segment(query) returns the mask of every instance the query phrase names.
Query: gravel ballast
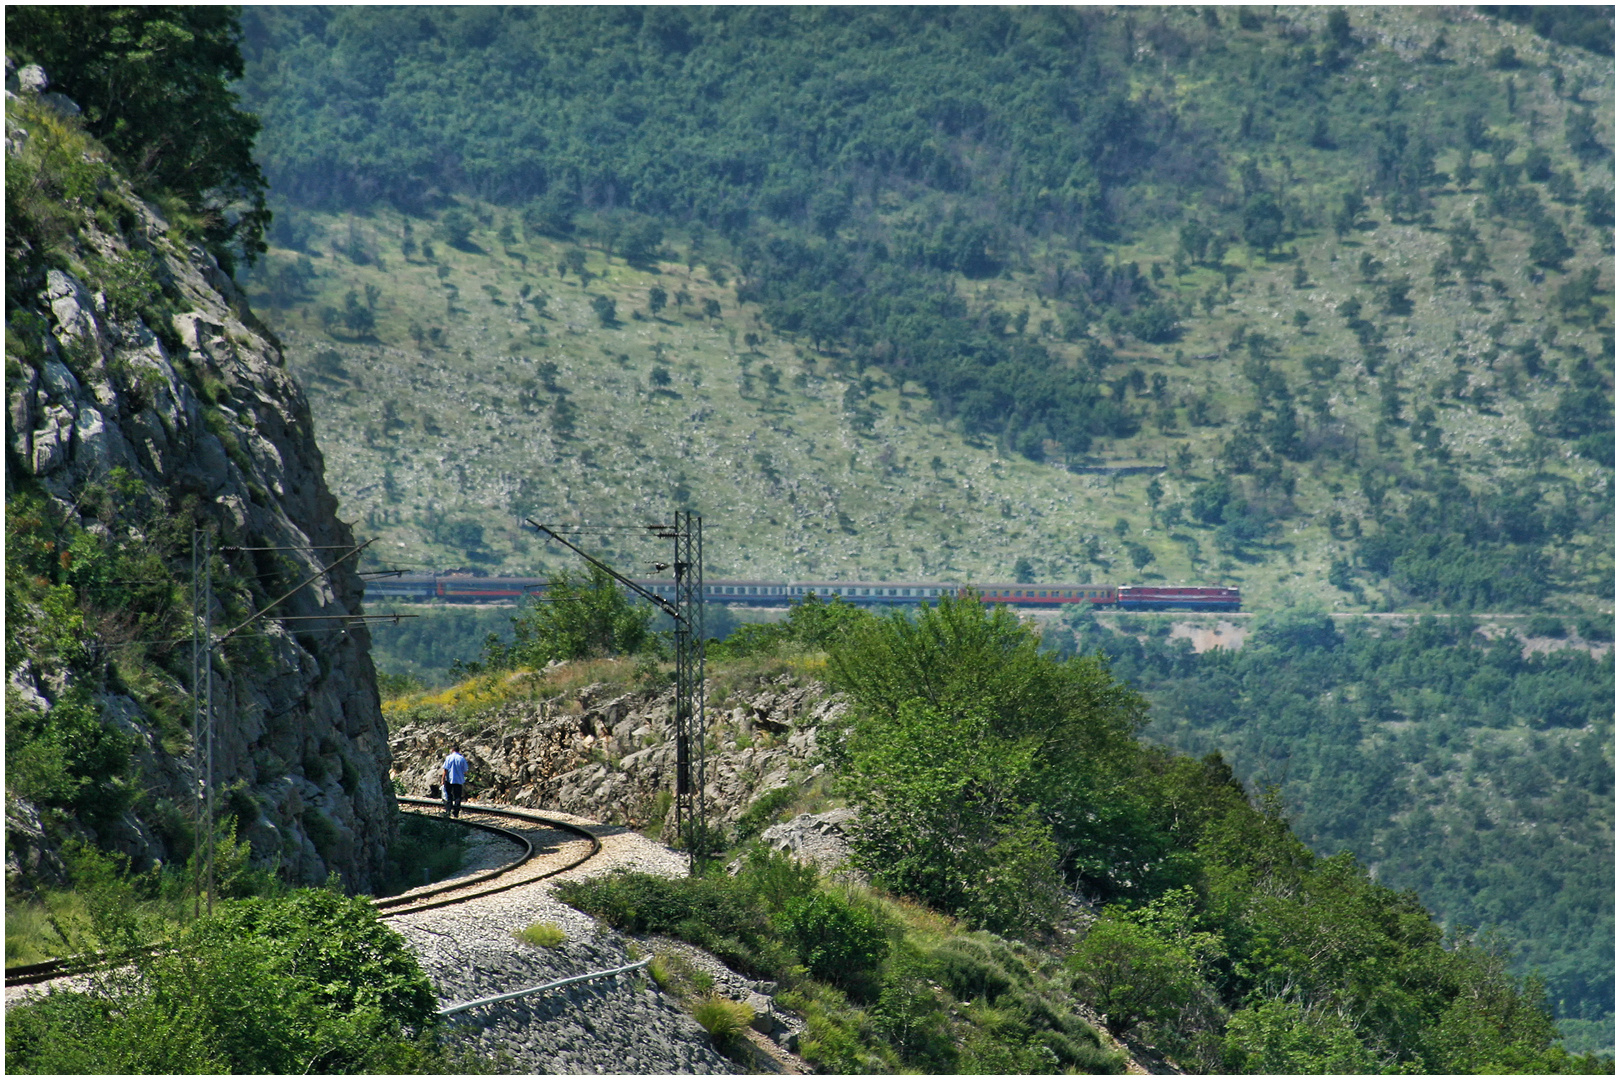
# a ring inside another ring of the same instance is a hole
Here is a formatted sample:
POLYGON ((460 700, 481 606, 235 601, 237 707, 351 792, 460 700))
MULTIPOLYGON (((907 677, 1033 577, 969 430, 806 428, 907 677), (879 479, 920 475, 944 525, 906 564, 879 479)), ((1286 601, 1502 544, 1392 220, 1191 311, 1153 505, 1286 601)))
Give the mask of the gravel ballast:
MULTIPOLYGON (((444 1007, 531 987, 571 976, 623 966, 647 953, 630 954, 633 941, 556 899, 550 891, 554 881, 598 876, 617 868, 672 875, 685 873, 684 857, 633 832, 609 826, 593 826, 603 844, 602 852, 583 866, 558 878, 452 906, 389 920, 414 948, 444 1007), (537 922, 555 923, 567 936, 556 948, 542 948, 520 941, 515 934, 537 922)), ((448 1018, 457 1047, 494 1060, 503 1071, 539 1073, 735 1073, 738 1068, 714 1050, 711 1038, 675 1000, 662 993, 643 970, 565 986, 526 998, 479 1007, 448 1018)))

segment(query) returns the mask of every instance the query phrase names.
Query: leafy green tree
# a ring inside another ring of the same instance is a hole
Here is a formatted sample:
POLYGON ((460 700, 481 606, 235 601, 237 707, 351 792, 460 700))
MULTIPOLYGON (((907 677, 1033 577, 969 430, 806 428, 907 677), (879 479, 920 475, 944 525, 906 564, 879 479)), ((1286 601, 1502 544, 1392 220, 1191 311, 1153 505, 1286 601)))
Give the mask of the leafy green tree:
POLYGON ((524 208, 523 221, 526 228, 532 231, 560 238, 569 236, 575 231, 574 218, 577 208, 577 201, 573 196, 559 188, 554 187, 524 208))
POLYGON ((267 184, 252 154, 260 120, 238 109, 235 84, 242 76, 240 9, 233 6, 41 6, 9 6, 6 11, 7 54, 43 65, 53 84, 81 106, 87 129, 117 155, 137 188, 152 194, 171 193, 190 203, 201 220, 202 239, 229 273, 239 261, 250 263, 267 248, 262 237, 272 218, 265 199, 267 184))
POLYGON ((912 698, 883 722, 856 727, 846 784, 862 810, 854 843, 856 864, 890 888, 965 917, 976 924, 1001 932, 1037 927, 1053 918, 1059 897, 1058 848, 1049 828, 1026 802, 1036 766, 1033 745, 1010 745, 994 736, 994 720, 984 712, 950 716, 912 698))
POLYGON ((1245 206, 1243 214, 1243 234, 1245 242, 1263 253, 1268 254, 1276 248, 1283 236, 1284 216, 1274 196, 1268 192, 1259 192, 1250 198, 1245 206))
POLYGON ((1561 271, 1564 262, 1575 253, 1560 226, 1549 216, 1538 217, 1532 228, 1532 240, 1529 250, 1530 259, 1538 265, 1561 271))
POLYGON ((1167 1039, 1186 1046, 1197 1031, 1215 1029, 1219 1016, 1218 994, 1212 983, 1219 962, 1226 958, 1226 947, 1220 935, 1197 929, 1196 895, 1189 887, 1172 890, 1138 909, 1108 905, 1066 962, 1085 998, 1117 1030, 1127 1030, 1141 1023, 1150 1026, 1161 1046, 1167 1039))
POLYGON ((439 220, 438 227, 440 237, 453 247, 464 248, 470 243, 472 233, 477 223, 468 211, 459 206, 453 206, 444 211, 439 220))
POLYGON ((901 613, 858 623, 828 653, 835 679, 859 704, 859 717, 848 739, 848 791, 863 810, 855 858, 890 886, 965 915, 987 927, 1037 926, 1048 917, 1062 873, 1090 880, 1105 889, 1131 858, 1112 859, 1113 849, 1134 843, 1119 786, 1134 754, 1132 735, 1144 720, 1143 702, 1093 659, 1053 660, 1039 652, 1039 638, 1003 607, 988 611, 976 596, 968 595, 919 610, 914 621, 901 613))
POLYGON ((531 602, 530 610, 512 619, 513 638, 510 644, 493 635, 486 641, 481 666, 490 670, 505 670, 518 667, 542 668, 552 660, 634 654, 653 644, 650 628, 654 610, 644 604, 632 603, 606 572, 594 567, 585 577, 563 573, 550 579, 544 596, 531 602))
POLYGON ((648 290, 648 306, 652 315, 657 316, 666 307, 668 300, 668 293, 660 286, 654 285, 648 290))
POLYGON ((591 298, 590 304, 602 327, 610 328, 617 324, 616 303, 613 298, 605 295, 596 295, 591 298))
POLYGON ((629 264, 648 264, 655 260, 664 238, 664 229, 654 221, 645 221, 631 230, 625 237, 621 246, 621 255, 629 264))
POLYGON ((1294 1000, 1276 998, 1237 1011, 1228 1022, 1222 1046, 1224 1067, 1231 1072, 1257 1074, 1346 1074, 1383 1072, 1383 1062, 1362 1044, 1350 1019, 1333 1007, 1304 1005, 1294 1000))

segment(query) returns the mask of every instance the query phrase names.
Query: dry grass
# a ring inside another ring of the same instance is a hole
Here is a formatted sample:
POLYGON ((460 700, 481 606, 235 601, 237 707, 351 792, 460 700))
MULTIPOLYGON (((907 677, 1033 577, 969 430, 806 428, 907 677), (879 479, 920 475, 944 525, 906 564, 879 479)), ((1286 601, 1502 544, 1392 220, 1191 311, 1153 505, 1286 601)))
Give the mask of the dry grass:
POLYGON ((694 1018, 718 1043, 730 1041, 740 1036, 753 1021, 755 1015, 753 1009, 745 1003, 737 1002, 716 996, 711 996, 697 1003, 692 1010, 694 1018))
POLYGON ((603 684, 619 687, 630 686, 638 663, 633 657, 610 657, 566 662, 543 671, 523 670, 482 674, 445 688, 408 694, 382 701, 384 716, 399 718, 424 711, 442 711, 464 716, 485 711, 514 701, 564 698, 590 685, 603 684))

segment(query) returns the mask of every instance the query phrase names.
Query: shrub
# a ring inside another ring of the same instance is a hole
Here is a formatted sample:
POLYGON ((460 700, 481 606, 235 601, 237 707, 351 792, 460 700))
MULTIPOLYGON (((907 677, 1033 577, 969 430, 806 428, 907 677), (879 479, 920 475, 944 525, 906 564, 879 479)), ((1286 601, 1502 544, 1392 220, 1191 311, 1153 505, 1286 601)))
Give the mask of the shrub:
POLYGON ((776 977, 786 970, 792 958, 771 938, 768 916, 757 900, 728 877, 670 879, 648 874, 621 873, 587 882, 564 883, 556 892, 561 900, 631 934, 666 933, 709 950, 725 961, 761 976, 776 977))
POLYGON ((1543 615, 1537 615, 1528 620, 1525 629, 1527 636, 1534 637, 1547 637, 1561 639, 1567 636, 1567 630, 1563 622, 1556 617, 1543 615))
POLYGON ((857 902, 847 893, 819 891, 791 899, 773 922, 814 976, 869 996, 876 971, 888 951, 887 929, 872 909, 857 902))
POLYGON ((1584 640, 1608 642, 1613 640, 1613 622, 1612 617, 1599 615, 1580 618, 1577 623, 1577 632, 1584 640))
POLYGON ((433 991, 403 938, 380 923, 369 902, 323 890, 306 890, 280 898, 231 902, 189 927, 167 952, 93 979, 87 991, 57 991, 7 1011, 7 1071, 46 1073, 129 1073, 409 1071, 446 1069, 432 1042, 437 1010, 433 991))
POLYGON ((77 688, 59 698, 46 712, 14 701, 9 703, 6 731, 8 789, 43 806, 59 807, 91 826, 117 818, 129 804, 130 792, 120 778, 130 762, 130 742, 122 733, 103 724, 99 711, 87 692, 77 688))

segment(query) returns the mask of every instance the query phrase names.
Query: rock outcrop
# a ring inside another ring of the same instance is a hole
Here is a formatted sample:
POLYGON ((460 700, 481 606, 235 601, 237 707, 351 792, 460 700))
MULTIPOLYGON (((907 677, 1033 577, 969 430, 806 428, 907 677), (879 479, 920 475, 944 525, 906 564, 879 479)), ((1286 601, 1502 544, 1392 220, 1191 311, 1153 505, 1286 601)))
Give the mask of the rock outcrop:
POLYGON ((788 853, 800 862, 816 866, 825 875, 854 874, 847 867, 850 851, 849 830, 857 818, 856 812, 849 808, 839 808, 819 814, 800 814, 789 821, 766 828, 759 838, 768 848, 788 853))
MULTIPOLYGON (((7 222, 6 475, 8 501, 25 494, 97 550, 149 550, 177 585, 170 630, 189 638, 189 539, 193 527, 211 532, 222 552, 215 566, 216 629, 266 614, 221 650, 215 774, 222 803, 262 866, 276 865, 292 883, 320 883, 334 870, 354 889, 370 888, 395 828, 388 747, 365 630, 354 622, 363 592, 351 559, 323 569, 355 545, 326 485, 305 396, 286 369, 279 345, 214 258, 139 197, 77 132, 71 110, 41 97, 46 75, 26 68, 7 90, 7 166, 43 185, 63 170, 62 151, 83 161, 98 185, 45 222, 7 222), (58 147, 58 158, 33 157, 44 144, 58 147)), ((60 822, 142 865, 184 854, 194 781, 189 762, 189 643, 141 669, 139 690, 119 648, 119 582, 95 590, 72 578, 71 552, 61 553, 61 570, 33 574, 35 601, 47 587, 73 586, 91 658, 65 666, 40 659, 47 645, 19 633, 20 662, 8 634, 9 701, 47 711, 76 689, 96 702, 104 726, 122 730, 133 749, 133 806, 111 823, 60 822)), ((8 820, 8 870, 52 865, 34 808, 18 805, 8 820)), ((46 620, 39 606, 9 613, 35 623, 46 620)))
MULTIPOLYGON (((563 811, 641 829, 662 823, 668 831, 674 824, 667 814, 674 764, 670 690, 614 693, 599 685, 586 687, 565 698, 506 704, 468 724, 447 718, 409 721, 398 726, 390 743, 396 778, 409 794, 424 794, 438 779, 440 765, 454 743, 470 761, 468 799, 563 811)), ((708 753, 705 793, 711 823, 735 822, 763 792, 813 779, 823 768, 815 759, 822 726, 842 715, 846 703, 817 683, 800 684, 785 675, 764 683, 724 707, 709 709, 710 728, 717 742, 708 753)))

